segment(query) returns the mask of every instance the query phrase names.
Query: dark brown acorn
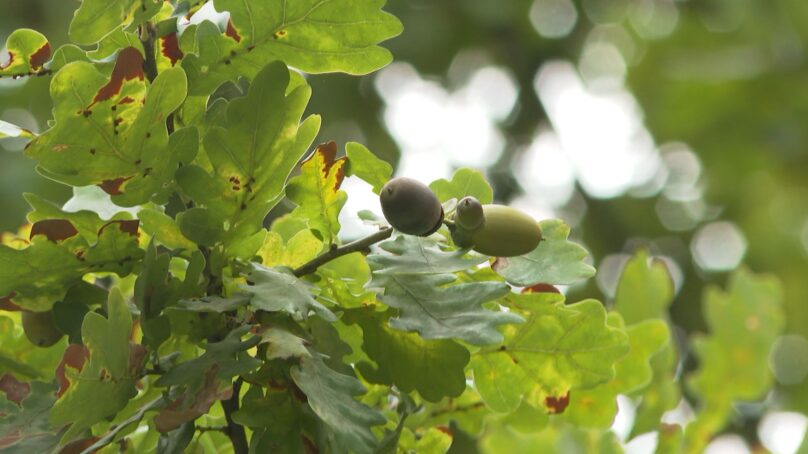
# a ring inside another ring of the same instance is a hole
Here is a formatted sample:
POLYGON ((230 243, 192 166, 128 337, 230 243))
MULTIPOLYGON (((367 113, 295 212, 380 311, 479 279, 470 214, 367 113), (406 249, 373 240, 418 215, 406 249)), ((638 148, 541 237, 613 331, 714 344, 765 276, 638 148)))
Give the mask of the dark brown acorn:
POLYGON ((381 190, 380 197, 382 210, 385 217, 392 227, 403 233, 420 236, 427 236, 437 231, 443 220, 444 213, 441 203, 433 191, 425 185, 413 179, 402 177, 391 179, 381 190))

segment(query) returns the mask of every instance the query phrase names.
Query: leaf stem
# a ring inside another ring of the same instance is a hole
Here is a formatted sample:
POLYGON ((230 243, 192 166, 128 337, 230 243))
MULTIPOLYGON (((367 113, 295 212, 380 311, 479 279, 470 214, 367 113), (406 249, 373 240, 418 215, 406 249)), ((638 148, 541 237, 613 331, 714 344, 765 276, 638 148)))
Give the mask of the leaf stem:
POLYGON ((140 27, 140 40, 144 50, 144 72, 150 83, 157 77, 158 73, 155 55, 155 46, 156 30, 151 22, 147 22, 140 27))
POLYGON ((318 267, 328 262, 344 255, 365 250, 371 245, 389 238, 393 232, 393 227, 384 227, 377 232, 355 241, 346 244, 342 246, 330 249, 326 252, 318 256, 294 270, 294 275, 300 277, 310 274, 316 271, 318 267))
POLYGON ((243 426, 233 421, 232 414, 239 410, 240 391, 243 380, 240 376, 234 383, 233 388, 233 393, 230 399, 220 401, 222 407, 224 411, 227 425, 224 432, 230 439, 234 449, 234 454, 247 454, 249 451, 245 430, 243 426))

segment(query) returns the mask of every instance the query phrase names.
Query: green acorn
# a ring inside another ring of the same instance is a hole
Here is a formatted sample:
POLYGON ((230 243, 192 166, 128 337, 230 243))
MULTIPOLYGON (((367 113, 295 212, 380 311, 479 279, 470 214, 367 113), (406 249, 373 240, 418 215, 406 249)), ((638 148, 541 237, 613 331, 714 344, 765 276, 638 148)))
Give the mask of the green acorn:
POLYGON ((23 329, 26 336, 32 343, 40 347, 48 347, 57 343, 64 335, 57 327, 54 320, 52 311, 42 312, 32 312, 24 311, 21 316, 23 329))
POLYGON ((392 227, 403 233, 420 236, 427 236, 437 231, 443 220, 444 213, 441 203, 433 191, 425 185, 413 179, 403 177, 399 177, 391 180, 382 187, 380 194, 381 207, 385 217, 392 227))
POLYGON ((483 205, 476 199, 472 197, 466 197, 459 202, 454 218, 455 226, 452 232, 452 238, 459 247, 470 247, 474 250, 483 254, 500 257, 508 257, 522 255, 530 252, 537 247, 542 238, 541 230, 538 224, 533 218, 522 212, 509 206, 490 204, 483 205))

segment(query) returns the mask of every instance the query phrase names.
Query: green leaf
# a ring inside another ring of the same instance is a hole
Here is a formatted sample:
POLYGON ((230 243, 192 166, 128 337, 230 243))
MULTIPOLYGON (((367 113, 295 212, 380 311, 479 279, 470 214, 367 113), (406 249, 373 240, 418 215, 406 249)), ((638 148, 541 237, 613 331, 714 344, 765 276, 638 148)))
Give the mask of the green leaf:
POLYGON ((7 122, 0 120, 0 139, 13 138, 32 138, 36 135, 29 130, 7 122))
POLYGON ((0 393, 0 448, 4 453, 15 454, 25 454, 35 452, 50 452, 57 448, 61 435, 58 430, 52 428, 48 419, 48 415, 54 405, 56 388, 55 384, 35 381, 28 383, 31 392, 18 404, 7 400, 0 393))
POLYGON ((356 365, 364 378, 373 383, 394 385, 400 390, 407 393, 417 390, 422 397, 431 402, 435 402, 444 397, 457 397, 462 394, 466 387, 466 379, 464 369, 469 360, 469 353, 467 349, 453 341, 447 340, 430 341, 412 333, 405 333, 387 328, 385 318, 369 310, 353 310, 344 314, 343 321, 350 324, 359 324, 363 331, 363 349, 376 364, 376 368, 365 361, 356 365))
POLYGON ((384 294, 379 298, 383 303, 398 310, 398 317, 389 320, 391 327, 405 331, 416 331, 425 339, 448 339, 457 338, 476 345, 485 345, 500 342, 503 338, 497 327, 504 324, 520 323, 524 320, 516 314, 482 308, 484 303, 496 300, 509 292, 509 287, 505 283, 491 281, 463 283, 451 285, 457 278, 452 274, 419 275, 400 274, 384 275, 374 275, 371 287, 384 287, 384 294))
POLYGON ((277 232, 268 232, 261 247, 258 252, 262 264, 267 267, 280 266, 285 266, 291 268, 295 268, 300 266, 316 257, 323 249, 323 241, 315 236, 309 228, 304 228, 291 237, 285 244, 283 238, 277 232))
POLYGON ((588 253, 584 248, 577 244, 567 240, 570 229, 563 221, 550 219, 539 222, 543 237, 538 247, 529 253, 521 256, 505 258, 501 257, 497 259, 492 268, 512 284, 522 286, 529 286, 539 283, 562 285, 571 284, 581 279, 589 278, 595 274, 595 268, 583 262, 588 253))
POLYGON ((295 383, 307 396, 309 406, 323 421, 328 428, 336 437, 338 444, 348 451, 360 453, 371 453, 378 442, 369 427, 385 424, 386 419, 381 413, 355 400, 353 396, 364 394, 366 390, 356 378, 341 374, 331 369, 316 355, 301 357, 298 365, 292 367, 291 376, 295 383))
POLYGON ((379 275, 403 273, 416 275, 451 273, 473 268, 489 259, 489 257, 472 252, 460 251, 442 251, 437 242, 428 238, 417 237, 410 235, 401 235, 393 240, 389 240, 379 244, 380 248, 389 253, 374 253, 366 257, 374 273, 379 275))
POLYGON ((357 252, 344 255, 317 268, 317 275, 323 280, 318 283, 321 290, 321 296, 338 302, 342 308, 357 307, 369 304, 374 304, 376 299, 375 293, 366 290, 365 285, 370 281, 371 272, 365 256, 357 252))
POLYGON ((690 449, 700 449, 707 443, 712 435, 722 428, 725 423, 733 401, 741 399, 750 400, 762 398, 772 385, 772 371, 768 368, 759 366, 767 363, 773 344, 781 334, 785 324, 783 308, 783 290, 777 278, 766 276, 757 276, 742 267, 732 275, 726 293, 714 287, 707 287, 704 299, 705 318, 710 329, 710 335, 696 338, 692 345, 699 363, 699 370, 689 378, 688 384, 702 403, 702 408, 694 422, 687 426, 685 437, 690 449))
MULTIPOLYGON (((554 399, 561 399, 572 391, 595 386, 613 379, 615 375, 614 366, 629 350, 628 339, 624 331, 606 325, 606 314, 602 304, 595 300, 587 300, 566 306, 560 301, 562 296, 552 293, 513 295, 505 301, 508 306, 526 316, 528 320, 522 325, 510 326, 505 329, 506 340, 499 348, 480 351, 472 359, 471 366, 474 372, 475 385, 483 399, 494 411, 507 412, 517 409, 523 396, 538 386, 539 395, 554 399)), ((542 402, 531 402, 537 406, 552 403, 542 398, 542 402)), ((564 409, 550 409, 557 412, 564 409)))
POLYGON ((242 289, 251 294, 252 298, 250 303, 254 308, 271 312, 283 311, 288 313, 299 319, 306 319, 311 311, 328 321, 335 321, 336 317, 331 311, 314 299, 312 292, 314 286, 305 281, 299 279, 292 274, 280 268, 275 269, 262 266, 254 263, 252 269, 247 278, 253 285, 243 285, 242 289))
POLYGON ((35 194, 29 193, 24 193, 23 196, 33 211, 28 213, 27 218, 32 224, 42 220, 55 219, 60 219, 69 221, 87 241, 92 241, 97 238, 99 229, 106 223, 97 213, 87 210, 82 210, 75 212, 67 212, 51 202, 35 194))
POLYGON ((33 226, 42 230, 42 234, 35 234, 28 248, 16 249, 0 244, 0 295, 9 295, 12 302, 29 310, 40 311, 49 310, 55 302, 63 299, 68 289, 87 273, 96 272, 113 272, 123 276, 127 275, 144 253, 137 245, 137 221, 110 221, 99 229, 96 243, 91 245, 79 235, 73 224, 65 220, 52 220, 53 222, 41 221, 33 226))
POLYGON ((250 326, 244 326, 232 331, 220 342, 212 342, 207 344, 204 353, 198 357, 175 366, 159 377, 154 383, 157 387, 177 386, 184 385, 187 394, 194 395, 203 388, 209 373, 213 371, 218 379, 229 381, 234 376, 248 373, 261 365, 261 361, 250 356, 246 351, 258 344, 262 338, 258 336, 252 336, 244 340, 240 338, 249 331, 250 326))
MULTIPOLYGON (((300 81, 290 81, 289 71, 281 62, 275 62, 267 66, 257 74, 246 96, 233 100, 227 105, 226 114, 218 117, 216 125, 208 129, 204 138, 204 148, 213 170, 212 174, 197 165, 185 165, 178 170, 177 179, 183 190, 198 203, 197 211, 208 213, 193 215, 228 227, 222 240, 227 244, 253 235, 261 230, 264 217, 282 196, 287 178, 314 138, 319 128, 319 116, 310 116, 301 124, 300 119, 310 96, 311 89, 300 81)), ((209 241, 215 237, 204 237, 209 241)))
POLYGON ((493 202, 493 190, 481 172, 468 168, 461 168, 454 172, 451 180, 441 179, 432 182, 429 186, 436 194, 441 201, 444 202, 452 198, 461 199, 467 196, 472 196, 476 198, 483 204, 489 204, 493 202))
MULTIPOLYGON (((7 63, 0 63, 0 76, 14 76, 35 75, 45 72, 44 64, 50 60, 51 54, 51 47, 46 37, 37 31, 30 29, 17 29, 9 35, 6 41, 6 47, 8 55, 7 63)), ((0 126, 1 131, 6 132, 6 125, 13 127, 14 126, 4 122, 0 126)), ((4 137, 0 132, 0 138, 4 137)))
POLYGON ((317 231, 325 244, 335 244, 340 227, 338 217, 339 213, 347 199, 347 194, 339 189, 344 177, 346 158, 335 159, 337 149, 334 141, 318 146, 313 154, 300 165, 300 174, 290 180, 286 190, 287 197, 299 206, 292 212, 292 216, 307 220, 307 224, 312 230, 317 231))
POLYGON ((191 241, 182 234, 181 230, 176 221, 162 211, 155 207, 147 206, 138 211, 138 216, 141 222, 141 228, 150 235, 158 242, 171 249, 197 250, 197 244, 191 241))
MULTIPOLYGON (((571 394, 569 407, 564 415, 567 420, 578 426, 606 429, 612 425, 617 411, 617 394, 628 394, 648 384, 654 375, 650 362, 651 358, 669 342, 669 334, 667 324, 661 320, 648 320, 626 328, 630 349, 627 355, 615 364, 615 377, 608 382, 589 389, 583 389, 571 394)), ((622 321, 615 326, 621 327, 622 321)))
POLYGON ((228 11, 231 18, 224 33, 210 22, 204 22, 197 28, 196 45, 198 53, 186 55, 182 63, 190 75, 192 94, 207 95, 226 80, 234 80, 239 76, 252 78, 261 67, 274 60, 281 60, 288 65, 308 73, 343 72, 357 75, 370 73, 392 62, 391 53, 376 44, 402 33, 401 23, 394 17, 380 10, 384 0, 332 0, 328 1, 306 0, 285 3, 269 2, 250 4, 236 0, 217 0, 213 3, 218 11, 228 11))
POLYGON ((82 0, 81 6, 75 11, 68 33, 71 40, 77 44, 88 45, 96 43, 118 28, 129 26, 130 24, 148 19, 159 11, 162 2, 157 0, 82 0))
POLYGON ((245 294, 237 294, 227 298, 216 296, 206 296, 201 298, 181 300, 173 309, 177 309, 194 312, 206 312, 223 313, 239 309, 249 303, 250 297, 245 294))
POLYGON ((648 250, 640 249, 635 254, 626 264, 619 280, 615 297, 615 309, 620 313, 627 324, 631 325, 648 319, 659 318, 667 318, 667 308, 673 300, 674 292, 673 283, 664 262, 657 259, 649 260, 648 250))
POLYGON ((393 169, 391 165, 385 161, 379 158, 363 145, 356 142, 347 142, 345 146, 348 163, 347 170, 349 177, 354 175, 372 185, 374 193, 379 194, 382 187, 389 180, 393 173, 393 169))
POLYGON ((63 440, 70 440, 104 418, 115 415, 127 405, 130 399, 136 395, 135 383, 140 365, 138 359, 129 356, 131 349, 129 339, 132 328, 132 318, 121 293, 117 290, 112 290, 107 306, 108 318, 94 312, 89 312, 85 317, 82 327, 82 337, 85 345, 89 352, 89 359, 77 373, 68 373, 67 377, 71 384, 67 390, 55 403, 50 415, 51 422, 55 425, 72 424, 64 435, 63 440))
POLYGON ((201 207, 194 207, 182 212, 177 215, 177 224, 182 235, 189 240, 202 246, 212 246, 222 239, 225 233, 225 229, 223 221, 215 212, 201 207))
POLYGON ((143 57, 135 48, 125 48, 118 55, 111 77, 107 78, 90 63, 78 61, 66 65, 51 81, 51 96, 54 102, 55 125, 31 141, 25 153, 37 161, 41 172, 58 181, 75 186, 98 185, 113 197, 115 203, 122 206, 132 206, 147 202, 154 195, 163 191, 165 183, 172 178, 181 157, 188 154, 184 149, 196 145, 196 131, 192 127, 177 131, 169 140, 165 120, 185 99, 186 79, 182 69, 174 68, 162 72, 147 89, 143 68, 143 57))
POLYGON ((675 408, 680 401, 681 397, 680 383, 676 377, 676 371, 678 360, 674 344, 671 342, 651 359, 651 364, 653 371, 653 377, 651 382, 642 392, 642 399, 636 410, 635 419, 630 438, 656 429, 664 413, 675 408))

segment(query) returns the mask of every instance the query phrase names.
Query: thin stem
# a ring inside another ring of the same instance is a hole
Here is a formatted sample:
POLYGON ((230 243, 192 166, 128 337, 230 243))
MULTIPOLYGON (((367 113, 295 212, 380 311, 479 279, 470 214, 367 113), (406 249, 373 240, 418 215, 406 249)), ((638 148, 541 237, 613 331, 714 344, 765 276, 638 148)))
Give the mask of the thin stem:
POLYGON ((155 55, 155 43, 156 33, 153 25, 149 22, 148 22, 140 27, 140 39, 144 49, 144 72, 149 82, 153 82, 158 73, 155 55))
POLYGON ((234 454, 248 454, 249 448, 244 427, 233 421, 232 416, 239 408, 240 391, 243 381, 240 376, 234 383, 233 388, 233 393, 230 399, 220 401, 222 407, 224 411, 227 424, 224 432, 230 439, 234 449, 234 454))
POLYGON ((366 250, 371 245, 389 238, 393 232, 393 227, 385 227, 368 236, 339 247, 333 248, 315 258, 294 270, 294 275, 300 277, 310 274, 316 271, 318 267, 330 261, 347 254, 366 250))

